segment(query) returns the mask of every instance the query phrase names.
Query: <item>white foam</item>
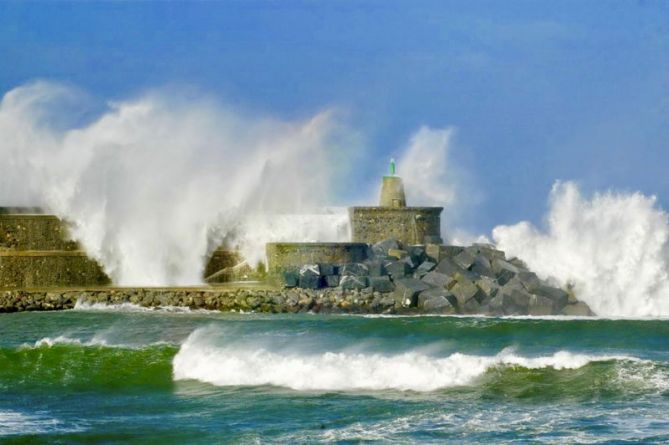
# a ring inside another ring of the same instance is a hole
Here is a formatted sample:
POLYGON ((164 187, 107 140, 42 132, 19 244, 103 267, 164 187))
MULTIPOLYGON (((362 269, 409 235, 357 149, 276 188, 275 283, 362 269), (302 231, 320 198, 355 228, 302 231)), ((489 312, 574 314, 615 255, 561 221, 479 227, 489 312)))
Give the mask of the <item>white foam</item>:
POLYGON ((2 410, 0 413, 0 436, 23 435, 41 434, 55 431, 62 432, 77 432, 86 429, 79 425, 67 424, 60 420, 47 415, 39 413, 33 414, 28 414, 10 410, 2 410))
POLYGON ((342 129, 331 111, 326 111, 293 123, 241 112, 203 95, 198 97, 170 90, 154 91, 130 100, 110 104, 93 122, 53 125, 67 120, 66 105, 77 111, 84 109, 80 95, 70 87, 47 82, 36 82, 10 90, 0 101, 0 202, 43 206, 69 221, 71 235, 99 262, 117 285, 174 285, 201 284, 206 257, 223 242, 244 251, 252 265, 264 256, 264 242, 284 239, 334 241, 347 229, 332 221, 341 216, 308 211, 326 204, 335 180, 341 181, 357 148, 355 132, 342 129), (315 216, 271 225, 273 215, 303 214, 315 216))
POLYGON ((212 343, 210 333, 205 329, 194 331, 183 344, 173 360, 173 373, 176 380, 194 379, 220 386, 242 386, 273 385, 299 390, 407 390, 423 392, 471 384, 493 366, 516 366, 531 368, 576 369, 594 361, 623 360, 639 360, 624 356, 596 356, 560 351, 548 356, 536 357, 524 357, 517 355, 511 350, 504 350, 493 356, 480 356, 455 353, 445 357, 435 357, 413 351, 391 355, 374 353, 326 352, 319 354, 307 354, 292 350, 277 351, 272 348, 260 348, 247 345, 230 345, 223 348, 212 343))
POLYGON ((598 193, 589 199, 582 196, 577 186, 572 183, 557 183, 552 190, 546 230, 542 231, 525 221, 512 226, 500 226, 494 229, 493 236, 499 248, 511 256, 516 256, 525 261, 532 271, 563 286, 573 286, 578 298, 586 302, 597 315, 611 317, 669 317, 669 215, 657 206, 655 197, 648 197, 638 193, 598 193))

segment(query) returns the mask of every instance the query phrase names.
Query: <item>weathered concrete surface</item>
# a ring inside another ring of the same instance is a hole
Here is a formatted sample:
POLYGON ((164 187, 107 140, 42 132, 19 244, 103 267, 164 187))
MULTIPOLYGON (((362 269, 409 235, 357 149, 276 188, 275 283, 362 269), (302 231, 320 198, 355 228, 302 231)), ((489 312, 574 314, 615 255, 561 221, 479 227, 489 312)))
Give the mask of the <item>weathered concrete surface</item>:
POLYGON ((58 286, 105 285, 111 282, 98 263, 88 258, 84 252, 78 251, 26 251, 22 252, 7 253, 0 252, 0 288, 21 288, 58 286))
POLYGON ((55 216, 38 214, 0 214, 0 251, 51 251, 55 250, 62 251, 72 251, 80 249, 76 242, 70 241, 65 225, 55 216))
POLYGON ((352 241, 373 244, 391 238, 400 241, 403 245, 424 244, 426 237, 440 238, 440 215, 443 209, 442 207, 409 207, 401 208, 379 207, 350 207, 349 214, 352 230, 352 241))

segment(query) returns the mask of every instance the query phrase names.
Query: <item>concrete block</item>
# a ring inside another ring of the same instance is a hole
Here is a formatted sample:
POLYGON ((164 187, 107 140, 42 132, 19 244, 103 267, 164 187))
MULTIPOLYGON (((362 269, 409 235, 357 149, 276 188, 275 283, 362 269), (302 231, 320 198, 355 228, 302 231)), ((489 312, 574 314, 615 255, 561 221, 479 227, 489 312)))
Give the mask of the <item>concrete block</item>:
POLYGON ((450 275, 444 274, 435 270, 434 270, 427 273, 421 280, 426 283, 432 286, 443 288, 447 288, 451 283, 455 281, 454 277, 450 275))
POLYGON ((516 266, 509 262, 502 259, 494 259, 491 264, 494 272, 497 278, 499 284, 503 286, 510 280, 517 275, 520 271, 516 266))
POLYGON ((407 250, 412 261, 416 265, 418 265, 425 261, 427 257, 424 245, 414 245, 408 247, 407 250))
POLYGON ((398 302, 404 307, 415 307, 417 304, 417 297, 419 293, 430 288, 431 286, 415 278, 405 278, 401 279, 395 280, 395 289, 394 294, 397 302, 398 302))
POLYGON ((442 254, 446 257, 451 258, 453 258, 459 254, 464 251, 465 248, 461 246, 456 246, 451 245, 447 246, 443 246, 442 250, 442 254))
POLYGON ((431 271, 436 267, 436 263, 433 262, 428 260, 424 260, 418 267, 416 271, 422 274, 421 276, 431 271))
POLYGON ((341 276, 340 283, 341 288, 348 290, 359 289, 363 289, 369 286, 369 280, 367 276, 344 275, 346 276, 341 276))
POLYGON ((485 295, 481 289, 469 279, 461 275, 456 275, 456 282, 449 290, 455 297, 460 308, 464 308, 467 302, 471 299, 475 299, 479 302, 484 301, 485 295))
POLYGON ((314 289, 319 289, 322 285, 322 278, 320 274, 320 269, 318 264, 308 264, 301 267, 299 273, 299 287, 303 288, 314 289))
POLYGON ((472 266, 476 260, 476 255, 470 251, 464 250, 459 254, 453 257, 453 261, 459 266, 464 269, 469 270, 472 266))
POLYGON ((541 316, 546 315, 553 315, 555 312, 554 302, 550 299, 546 297, 536 295, 532 295, 529 300, 528 311, 529 315, 541 316))
POLYGON ((518 272, 517 278, 522 284, 525 288, 525 289, 531 293, 543 286, 544 284, 538 277, 535 273, 531 272, 518 272))
POLYGON ((438 272, 451 276, 455 275, 457 273, 465 270, 455 263, 452 258, 447 257, 441 260, 437 265, 435 269, 438 272))
POLYGON ((328 275, 324 277, 324 284, 328 287, 338 287, 340 283, 340 276, 338 275, 328 275))
POLYGON ((320 274, 322 276, 335 275, 337 274, 335 265, 330 263, 318 263, 320 274))
POLYGON ((400 243, 395 239, 386 239, 382 241, 376 243, 372 245, 372 251, 375 256, 384 257, 388 255, 388 251, 391 249, 399 250, 401 247, 400 243))
POLYGON ((475 259, 474 263, 471 267, 471 271, 479 275, 495 278, 497 277, 493 271, 492 266, 489 260, 483 254, 478 254, 475 259))
POLYGON ((369 281, 370 285, 373 289, 375 291, 386 293, 392 292, 395 290, 395 286, 388 276, 370 276, 369 281))
POLYGON ((348 263, 340 266, 340 276, 369 276, 369 270, 367 265, 362 263, 348 263))
POLYGON ((404 257, 408 256, 408 252, 406 250, 398 249, 389 249, 387 255, 387 256, 392 257, 398 259, 404 258, 404 257))
POLYGON ((397 260, 397 261, 386 263, 385 268, 388 273, 392 278, 394 280, 404 278, 411 273, 411 269, 407 263, 402 261, 397 260))
POLYGON ((290 288, 297 287, 299 283, 299 271, 295 270, 287 270, 283 272, 283 276, 284 286, 288 288, 290 288))
POLYGON ((544 297, 550 299, 553 303, 557 312, 569 303, 569 294, 561 289, 545 285, 541 285, 536 287, 533 294, 544 297))
POLYGON ((568 305, 563 308, 561 312, 563 315, 570 316, 590 316, 594 315, 594 314, 586 303, 582 302, 576 302, 578 303, 568 305))
POLYGON ((383 261, 378 259, 371 260, 364 263, 368 266, 369 276, 376 277, 388 275, 383 261))

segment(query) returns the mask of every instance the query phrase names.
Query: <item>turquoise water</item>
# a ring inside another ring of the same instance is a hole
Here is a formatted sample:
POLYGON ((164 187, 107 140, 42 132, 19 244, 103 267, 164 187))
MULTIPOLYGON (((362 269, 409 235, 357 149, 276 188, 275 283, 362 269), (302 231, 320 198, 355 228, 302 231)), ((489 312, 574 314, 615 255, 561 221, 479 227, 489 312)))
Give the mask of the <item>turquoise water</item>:
POLYGON ((406 443, 669 443, 669 320, 577 320, 428 317, 369 318, 360 316, 264 315, 141 311, 126 307, 113 310, 80 310, 52 313, 25 313, 0 316, 0 441, 14 443, 406 443))

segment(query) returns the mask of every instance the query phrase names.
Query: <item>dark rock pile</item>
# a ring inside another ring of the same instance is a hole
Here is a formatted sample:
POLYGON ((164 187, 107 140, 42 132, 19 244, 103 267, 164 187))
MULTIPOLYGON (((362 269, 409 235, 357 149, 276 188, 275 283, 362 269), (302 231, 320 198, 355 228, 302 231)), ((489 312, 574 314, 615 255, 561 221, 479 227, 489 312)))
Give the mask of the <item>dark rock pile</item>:
POLYGON ((337 264, 307 264, 298 269, 285 271, 284 277, 285 287, 309 289, 336 288, 386 294, 384 306, 392 299, 394 310, 413 309, 425 313, 458 314, 518 315, 592 315, 586 304, 576 300, 573 295, 542 280, 517 258, 507 260, 504 253, 487 244, 476 244, 468 247, 432 245, 403 247, 395 240, 389 239, 371 246, 370 258, 363 263, 337 264))

